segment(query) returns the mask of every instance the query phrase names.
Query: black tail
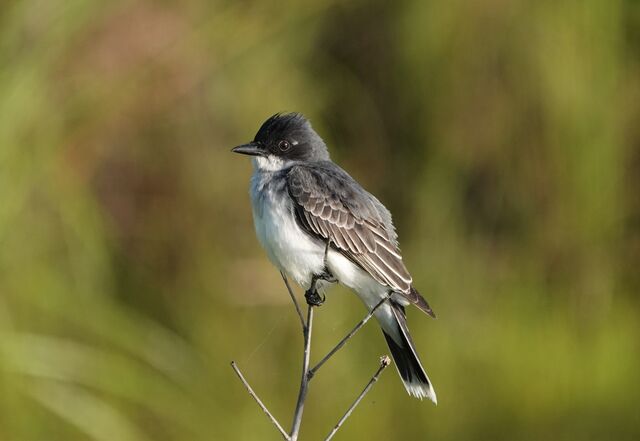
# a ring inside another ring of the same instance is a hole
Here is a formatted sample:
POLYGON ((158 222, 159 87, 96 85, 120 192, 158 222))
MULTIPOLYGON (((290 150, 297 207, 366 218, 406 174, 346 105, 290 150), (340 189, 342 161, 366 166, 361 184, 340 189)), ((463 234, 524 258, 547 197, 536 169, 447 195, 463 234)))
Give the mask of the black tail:
POLYGON ((389 347, 399 373, 408 393, 413 396, 422 399, 427 397, 437 405, 437 397, 429 379, 418 357, 407 326, 405 314, 402 306, 392 303, 389 308, 391 314, 383 320, 379 318, 382 326, 384 335, 389 347), (382 322, 388 320, 387 324, 382 322))

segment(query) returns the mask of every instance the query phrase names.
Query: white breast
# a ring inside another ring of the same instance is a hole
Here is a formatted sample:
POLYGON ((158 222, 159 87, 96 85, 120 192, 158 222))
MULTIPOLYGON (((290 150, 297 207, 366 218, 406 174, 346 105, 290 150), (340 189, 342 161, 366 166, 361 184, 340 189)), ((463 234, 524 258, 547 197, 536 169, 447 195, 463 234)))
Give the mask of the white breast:
POLYGON ((324 249, 321 243, 302 231, 296 222, 291 201, 288 194, 284 188, 284 181, 278 183, 278 177, 270 176, 257 170, 252 179, 251 192, 254 221, 257 236, 272 263, 302 286, 306 288, 310 286, 312 275, 322 273, 324 266, 324 249))

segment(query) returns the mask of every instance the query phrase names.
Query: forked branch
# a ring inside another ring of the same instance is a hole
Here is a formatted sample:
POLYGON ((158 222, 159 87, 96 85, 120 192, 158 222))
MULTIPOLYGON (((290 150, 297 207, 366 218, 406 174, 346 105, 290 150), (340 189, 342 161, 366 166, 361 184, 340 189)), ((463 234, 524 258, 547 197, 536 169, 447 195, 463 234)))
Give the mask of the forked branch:
MULTIPOLYGON (((313 305, 308 304, 306 321, 294 293, 285 275, 281 273, 284 282, 294 305, 302 327, 304 347, 303 352, 303 362, 301 379, 297 402, 294 411, 291 431, 287 433, 253 390, 242 374, 235 362, 231 362, 232 367, 252 397, 286 441, 298 441, 303 412, 310 381, 321 366, 340 350, 368 321, 379 307, 383 305, 389 298, 391 294, 384 298, 342 339, 312 368, 310 368, 311 339, 313 326, 313 305)), ((383 355, 378 369, 364 389, 331 431, 326 440, 330 440, 377 381, 379 376, 390 363, 390 358, 383 355)))
POLYGON ((344 338, 338 342, 338 343, 332 350, 328 352, 326 356, 321 359, 314 367, 309 370, 309 375, 313 376, 322 365, 327 361, 350 340, 368 321, 374 314, 376 310, 382 306, 391 296, 391 293, 385 297, 377 304, 371 310, 344 338))
POLYGON ((290 436, 291 440, 297 440, 302 420, 302 416, 310 379, 308 374, 309 368, 311 337, 313 321, 313 306, 308 305, 306 324, 303 329, 304 340, 303 363, 301 378, 301 382, 297 401, 294 413, 293 421, 290 436))

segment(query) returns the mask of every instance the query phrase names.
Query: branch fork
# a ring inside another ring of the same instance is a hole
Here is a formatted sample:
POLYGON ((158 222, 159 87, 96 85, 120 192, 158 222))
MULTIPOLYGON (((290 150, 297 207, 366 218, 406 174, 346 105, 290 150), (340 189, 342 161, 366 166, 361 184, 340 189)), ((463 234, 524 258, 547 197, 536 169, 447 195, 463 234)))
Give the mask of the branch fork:
MULTIPOLYGON (((243 375, 235 362, 231 361, 231 366, 249 393, 279 432, 285 441, 298 441, 303 412, 310 381, 321 367, 353 337, 369 320, 378 308, 382 306, 389 298, 391 293, 374 306, 367 315, 314 366, 310 368, 311 341, 313 325, 313 305, 308 301, 306 319, 291 287, 285 275, 281 273, 284 282, 294 305, 301 324, 304 344, 301 381, 296 405, 294 411, 291 429, 288 433, 259 398, 243 375)), ((356 399, 326 437, 325 441, 331 440, 353 411, 377 381, 382 372, 391 364, 391 359, 386 355, 381 357, 379 367, 356 399)))

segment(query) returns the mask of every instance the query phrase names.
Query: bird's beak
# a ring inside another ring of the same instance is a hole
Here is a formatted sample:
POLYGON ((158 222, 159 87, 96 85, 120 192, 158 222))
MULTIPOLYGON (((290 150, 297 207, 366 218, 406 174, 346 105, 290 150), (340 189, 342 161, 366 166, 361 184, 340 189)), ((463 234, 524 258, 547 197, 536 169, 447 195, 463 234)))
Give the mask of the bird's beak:
POLYGON ((262 144, 255 142, 250 143, 246 144, 235 147, 231 151, 236 153, 253 156, 265 156, 266 152, 262 144))

